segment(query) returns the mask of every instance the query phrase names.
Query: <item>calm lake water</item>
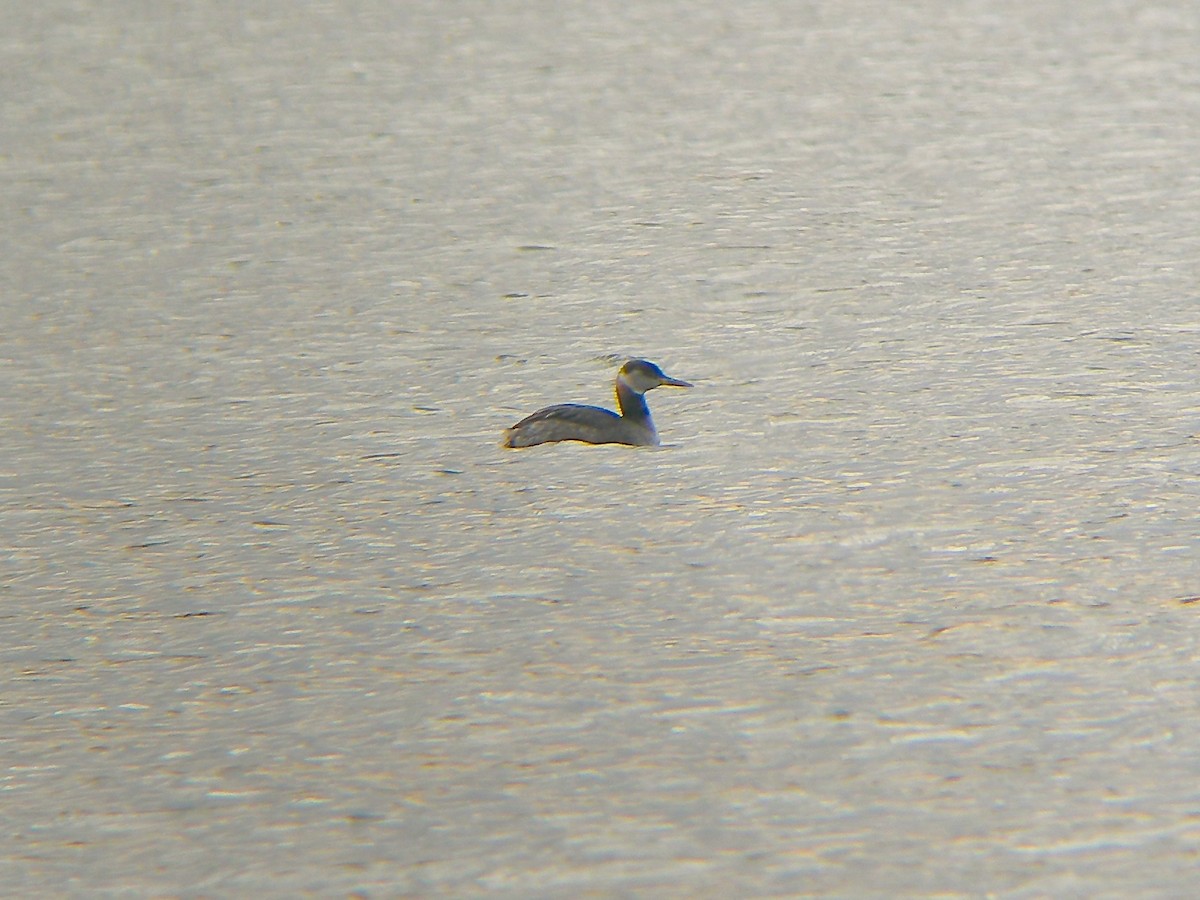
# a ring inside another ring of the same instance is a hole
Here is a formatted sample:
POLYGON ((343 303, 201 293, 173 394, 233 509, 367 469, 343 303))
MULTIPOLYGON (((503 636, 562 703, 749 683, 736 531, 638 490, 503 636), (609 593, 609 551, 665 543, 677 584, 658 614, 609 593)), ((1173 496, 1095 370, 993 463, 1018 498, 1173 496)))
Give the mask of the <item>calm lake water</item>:
POLYGON ((1181 897, 1200 882, 1200 448, 1195 379, 1200 343, 1200 21, 1188 2, 969 2, 511 3, 164 4, 131 8, 52 0, 3 12, 0 227, 0 637, 8 677, 0 710, 0 890, 12 896, 826 896, 1181 897), (548 402, 610 403, 614 370, 627 355, 646 356, 697 387, 649 395, 664 446, 500 448, 501 429, 548 402))

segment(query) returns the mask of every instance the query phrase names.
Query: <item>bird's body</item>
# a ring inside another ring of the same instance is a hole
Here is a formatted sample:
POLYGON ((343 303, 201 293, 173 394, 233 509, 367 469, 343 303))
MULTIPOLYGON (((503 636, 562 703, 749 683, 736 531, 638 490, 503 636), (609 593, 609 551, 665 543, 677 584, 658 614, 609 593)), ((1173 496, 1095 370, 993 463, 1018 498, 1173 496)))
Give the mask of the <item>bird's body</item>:
POLYGON ((660 443, 644 397, 645 392, 659 386, 692 387, 689 383, 668 376, 656 365, 645 360, 631 360, 622 367, 616 379, 616 395, 621 414, 599 407, 576 404, 562 404, 546 407, 532 414, 505 431, 503 444, 507 447, 517 448, 558 441, 579 441, 592 444, 614 443, 638 446, 651 446, 660 443))

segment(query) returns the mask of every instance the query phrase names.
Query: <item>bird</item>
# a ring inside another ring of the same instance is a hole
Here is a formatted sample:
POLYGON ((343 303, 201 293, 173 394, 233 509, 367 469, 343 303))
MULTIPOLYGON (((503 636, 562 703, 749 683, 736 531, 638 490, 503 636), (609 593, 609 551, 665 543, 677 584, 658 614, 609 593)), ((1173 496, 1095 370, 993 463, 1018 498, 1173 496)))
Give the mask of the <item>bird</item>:
POLYGON ((657 446, 660 442, 644 397, 645 392, 660 386, 693 387, 690 383, 666 375, 659 366, 644 359, 632 359, 625 363, 616 376, 615 389, 620 414, 601 407, 577 404, 562 404, 549 406, 537 411, 505 430, 502 445, 509 448, 523 448, 551 442, 578 441, 590 444, 622 444, 636 446, 657 446))

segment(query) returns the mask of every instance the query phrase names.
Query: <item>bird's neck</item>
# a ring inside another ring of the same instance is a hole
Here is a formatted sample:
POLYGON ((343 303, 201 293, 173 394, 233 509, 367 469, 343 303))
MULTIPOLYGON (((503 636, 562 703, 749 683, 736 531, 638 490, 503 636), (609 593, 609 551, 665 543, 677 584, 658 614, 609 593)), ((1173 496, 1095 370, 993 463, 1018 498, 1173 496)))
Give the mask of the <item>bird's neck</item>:
POLYGON ((648 422, 650 418, 650 413, 643 394, 635 391, 622 381, 618 380, 616 386, 616 392, 617 402, 623 418, 640 422, 648 422))

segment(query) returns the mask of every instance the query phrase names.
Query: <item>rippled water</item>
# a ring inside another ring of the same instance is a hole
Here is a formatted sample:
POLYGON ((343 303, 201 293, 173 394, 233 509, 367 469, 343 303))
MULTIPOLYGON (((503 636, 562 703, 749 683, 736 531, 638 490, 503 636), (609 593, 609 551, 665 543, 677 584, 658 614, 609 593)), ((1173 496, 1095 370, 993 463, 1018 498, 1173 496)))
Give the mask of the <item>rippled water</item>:
POLYGON ((8 894, 679 896, 825 895, 1184 896, 1192 891, 1200 832, 1196 364, 1200 341, 1200 86, 1194 62, 1198 26, 1187 4, 964 3, 537 4, 329 3, 314 7, 104 9, 54 1, 6 13, 0 330, 4 660, 0 883, 8 894), (649 395, 664 447, 498 447, 501 429, 551 401, 610 403, 614 366, 629 353, 649 357, 697 387, 649 395))

